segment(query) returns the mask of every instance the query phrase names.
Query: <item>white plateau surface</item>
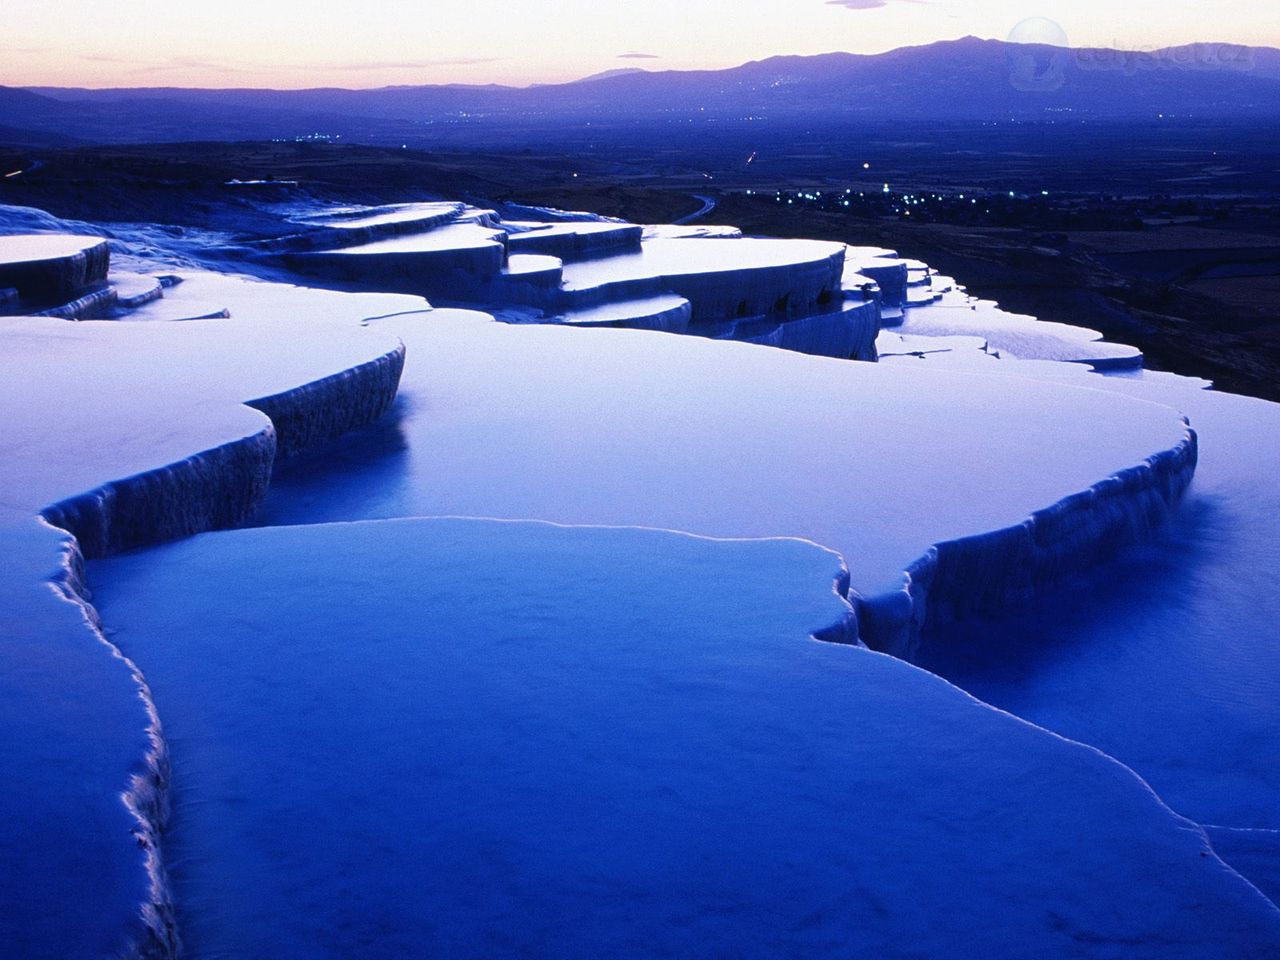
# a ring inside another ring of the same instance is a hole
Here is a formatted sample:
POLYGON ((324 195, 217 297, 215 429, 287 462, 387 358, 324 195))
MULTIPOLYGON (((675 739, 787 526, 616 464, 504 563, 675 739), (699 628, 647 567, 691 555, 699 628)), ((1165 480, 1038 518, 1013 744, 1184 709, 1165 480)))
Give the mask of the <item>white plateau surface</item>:
POLYGON ((831 589, 842 572, 836 555, 800 541, 715 542, 663 532, 450 520, 400 520, 208 534, 149 553, 94 564, 95 595, 115 641, 145 669, 173 751, 175 813, 170 839, 189 955, 296 958, 487 957, 1040 957, 1261 958, 1280 945, 1280 913, 1212 855, 1202 834, 1165 808, 1138 778, 1109 759, 984 706, 934 677, 882 654, 809 637, 816 630, 836 640, 851 613, 831 589))
MULTIPOLYGON (((1141 371, 1141 354, 1089 331, 1010 314, 887 249, 740 238, 724 228, 513 222, 459 203, 293 210, 292 235, 224 247, 218 256, 308 265, 363 290, 443 290, 495 298, 513 324, 394 293, 337 293, 188 269, 212 237, 118 224, 111 248, 147 276, 106 277, 108 246, 94 235, 0 241, 50 270, 8 257, 14 277, 133 323, 0 318, 0 611, 0 778, 0 950, 25 958, 144 956, 230 957, 477 956, 1269 957, 1280 953, 1280 655, 1274 549, 1280 538, 1280 406, 1206 391, 1204 381, 1141 371), (247 523, 258 526, 118 556, 159 542, 247 523)), ((24 230, 58 229, 43 212, 2 208, 24 230)))
POLYGON ((955 605, 997 606, 1093 555, 1099 541, 1150 525, 1176 498, 1194 463, 1194 447, 1182 417, 1167 407, 1054 382, 923 371, 809 357, 754 345, 637 331, 498 324, 481 314, 440 310, 374 322, 406 342, 408 361, 393 421, 372 429, 366 445, 348 443, 278 475, 260 524, 281 524, 429 515, 477 516, 676 529, 723 537, 800 536, 837 549, 849 563, 864 638, 881 648, 909 654, 926 613, 945 617, 955 605), (1038 528, 1027 518, 1054 507, 1038 528), (1128 481, 1096 484, 1133 469, 1128 481), (957 545, 940 553, 930 548, 946 540, 957 545))
POLYGON ((0 544, 6 560, 0 579, 0 737, 0 779, 7 785, 0 803, 0 942, 6 955, 27 958, 170 955, 176 942, 171 901, 157 839, 167 812, 168 752, 141 675, 101 634, 82 579, 82 559, 244 521, 262 498, 276 452, 299 449, 376 418, 392 400, 403 349, 392 336, 359 328, 360 308, 337 295, 346 308, 346 323, 314 323, 300 340, 297 324, 267 318, 152 325, 9 318, 0 321, 0 403, 5 425, 0 438, 0 544))

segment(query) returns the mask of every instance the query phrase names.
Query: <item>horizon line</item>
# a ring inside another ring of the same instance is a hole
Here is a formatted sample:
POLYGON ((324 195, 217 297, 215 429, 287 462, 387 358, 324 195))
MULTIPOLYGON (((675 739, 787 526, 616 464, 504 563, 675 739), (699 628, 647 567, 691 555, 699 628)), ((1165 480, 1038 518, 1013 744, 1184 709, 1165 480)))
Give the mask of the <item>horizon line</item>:
MULTIPOLYGON (((969 40, 1012 46, 1056 47, 1068 51, 1098 50, 1130 55, 1151 55, 1197 47, 1228 47, 1239 50, 1268 50, 1280 53, 1280 47, 1247 44, 1225 41, 1202 40, 1144 48, 1136 47, 1059 44, 1047 42, 1027 43, 969 33, 924 43, 901 45, 870 53, 861 53, 845 50, 832 50, 819 53, 776 53, 765 57, 736 62, 725 66, 652 68, 636 66, 617 68, 617 75, 633 74, 710 73, 729 71, 778 59, 799 59, 810 60, 834 56, 847 56, 868 59, 905 51, 959 43, 969 40)), ((81 90, 98 92, 155 90, 218 91, 263 91, 289 93, 316 91, 338 91, 365 92, 432 87, 461 87, 475 89, 529 90, 544 87, 563 86, 606 78, 601 75, 615 72, 606 70, 567 79, 529 82, 522 84, 496 82, 443 82, 380 84, 373 86, 310 85, 290 86, 264 86, 260 84, 209 86, 170 84, 104 85, 63 85, 42 83, 15 85, 0 83, 0 87, 35 92, 42 90, 81 90)), ((379 64, 370 64, 369 69, 381 69, 379 64)), ((316 70, 326 69, 321 64, 316 70)))

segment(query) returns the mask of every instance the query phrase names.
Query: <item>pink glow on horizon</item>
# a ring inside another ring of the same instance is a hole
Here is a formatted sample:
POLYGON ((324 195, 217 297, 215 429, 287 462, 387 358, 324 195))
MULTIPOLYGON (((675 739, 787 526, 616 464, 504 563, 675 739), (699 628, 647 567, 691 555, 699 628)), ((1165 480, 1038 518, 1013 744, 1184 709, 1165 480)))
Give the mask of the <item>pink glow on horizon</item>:
POLYGON ((1199 40, 1280 47, 1280 6, 1245 0, 1205 0, 1195 5, 1171 5, 1163 0, 1040 0, 862 0, 851 6, 825 0, 648 0, 642 3, 601 0, 367 0, 355 11, 346 4, 328 8, 295 0, 269 3, 229 0, 204 4, 134 0, 126 8, 81 0, 5 0, 5 55, 0 69, 0 84, 14 86, 370 87, 427 83, 500 83, 514 85, 565 81, 612 69, 716 69, 779 54, 815 54, 837 50, 870 53, 968 35, 1004 39, 1026 17, 1045 17, 1059 24, 1073 45, 1147 50, 1199 40))

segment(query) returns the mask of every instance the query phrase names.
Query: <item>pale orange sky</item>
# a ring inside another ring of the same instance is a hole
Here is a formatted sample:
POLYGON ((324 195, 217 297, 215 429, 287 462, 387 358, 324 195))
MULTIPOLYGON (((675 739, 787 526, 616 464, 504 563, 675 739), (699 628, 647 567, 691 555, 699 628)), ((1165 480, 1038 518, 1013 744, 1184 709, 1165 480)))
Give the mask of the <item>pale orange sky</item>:
POLYGON ((138 0, 109 5, 98 0, 5 0, 0 36, 0 84, 18 86, 372 87, 393 84, 554 82, 627 66, 661 69, 720 68, 777 54, 810 54, 840 50, 867 53, 969 34, 1004 39, 1026 18, 1043 17, 1058 23, 1072 45, 1148 49, 1200 40, 1280 47, 1280 3, 1275 0, 1202 0, 1196 3, 1143 0, 719 0, 363 0, 359 4, 328 6, 309 0, 212 0, 208 3, 138 0))

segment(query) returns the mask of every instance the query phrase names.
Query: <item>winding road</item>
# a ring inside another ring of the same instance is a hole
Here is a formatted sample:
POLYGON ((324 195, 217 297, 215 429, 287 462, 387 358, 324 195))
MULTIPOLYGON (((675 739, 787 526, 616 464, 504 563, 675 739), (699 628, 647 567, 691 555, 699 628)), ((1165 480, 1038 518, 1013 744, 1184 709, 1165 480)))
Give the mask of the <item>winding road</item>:
POLYGON ((704 195, 693 195, 693 198, 701 202, 702 204, 701 208, 689 215, 673 222, 677 225, 686 225, 702 218, 711 213, 718 206, 718 201, 711 197, 704 195))

